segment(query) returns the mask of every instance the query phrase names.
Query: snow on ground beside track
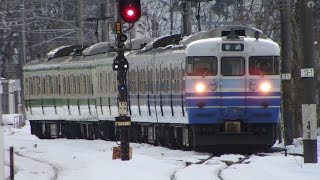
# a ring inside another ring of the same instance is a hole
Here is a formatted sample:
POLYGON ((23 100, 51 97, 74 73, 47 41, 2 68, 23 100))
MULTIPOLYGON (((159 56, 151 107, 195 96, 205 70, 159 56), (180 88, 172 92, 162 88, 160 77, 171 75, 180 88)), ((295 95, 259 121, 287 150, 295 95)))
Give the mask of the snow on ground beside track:
MULTIPOLYGON (((221 177, 225 180, 281 180, 285 179, 296 180, 306 179, 311 180, 319 180, 320 176, 320 164, 303 164, 303 158, 290 156, 286 157, 281 153, 273 153, 266 157, 254 156, 244 162, 248 164, 233 165, 228 167, 224 162, 227 161, 235 162, 245 156, 231 154, 214 157, 202 164, 193 164, 186 166, 187 162, 192 163, 198 162, 199 160, 208 158, 210 154, 190 151, 171 150, 166 148, 143 144, 129 143, 133 150, 133 159, 129 161, 112 160, 112 147, 118 145, 114 142, 110 142, 101 140, 88 141, 90 140, 71 140, 65 139, 45 140, 41 140, 30 134, 30 127, 28 123, 25 127, 18 129, 11 126, 6 126, 5 133, 5 148, 9 149, 10 146, 14 146, 15 150, 16 180, 85 180, 89 179, 96 180, 106 179, 111 180, 121 180, 125 179, 136 180, 200 180, 219 179, 218 174, 221 169, 221 177)), ((296 140, 294 146, 289 146, 289 152, 301 153, 301 140, 296 140)), ((6 152, 6 164, 8 164, 8 152, 6 152)), ((8 177, 8 169, 6 168, 6 177, 8 177)))

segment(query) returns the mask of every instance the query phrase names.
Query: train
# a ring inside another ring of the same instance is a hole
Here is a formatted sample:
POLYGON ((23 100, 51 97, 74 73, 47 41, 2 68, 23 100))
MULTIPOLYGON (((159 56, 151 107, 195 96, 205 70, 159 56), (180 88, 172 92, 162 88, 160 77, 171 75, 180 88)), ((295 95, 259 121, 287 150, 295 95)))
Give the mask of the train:
MULTIPOLYGON (((131 51, 126 52, 125 56, 129 62, 128 79, 128 106, 127 110, 132 122, 130 129, 130 142, 148 143, 176 149, 198 149, 226 147, 232 149, 237 146, 248 148, 258 147, 263 149, 267 149, 274 145, 277 138, 277 130, 280 120, 281 95, 280 60, 280 49, 277 43, 268 38, 262 31, 252 27, 236 25, 238 26, 221 26, 209 31, 199 32, 186 37, 176 34, 141 41, 137 40, 131 51)), ((113 70, 112 65, 117 53, 108 50, 113 48, 106 42, 92 45, 86 49, 73 45, 60 47, 48 53, 46 58, 35 60, 25 65, 23 69, 24 77, 24 93, 27 116, 31 126, 31 133, 42 139, 62 138, 75 139, 102 139, 112 141, 120 140, 115 125, 115 116, 118 116, 117 72, 113 70)))

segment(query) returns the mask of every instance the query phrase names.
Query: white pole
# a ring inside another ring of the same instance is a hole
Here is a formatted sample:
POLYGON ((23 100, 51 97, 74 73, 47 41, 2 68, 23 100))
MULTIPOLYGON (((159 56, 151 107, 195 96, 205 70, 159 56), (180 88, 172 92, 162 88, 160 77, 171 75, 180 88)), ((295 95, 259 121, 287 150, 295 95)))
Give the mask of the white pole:
POLYGON ((0 80, 0 180, 5 180, 4 171, 4 166, 5 168, 4 163, 4 137, 3 128, 4 128, 2 120, 2 97, 3 93, 2 78, 0 80))

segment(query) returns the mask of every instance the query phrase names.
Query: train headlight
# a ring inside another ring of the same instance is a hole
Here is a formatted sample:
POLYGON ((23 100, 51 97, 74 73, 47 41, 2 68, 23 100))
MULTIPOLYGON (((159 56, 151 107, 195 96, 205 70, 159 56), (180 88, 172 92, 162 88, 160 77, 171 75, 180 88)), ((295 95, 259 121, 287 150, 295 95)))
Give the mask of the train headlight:
POLYGON ((205 91, 206 87, 204 83, 197 83, 195 87, 196 92, 199 93, 203 93, 205 91))
POLYGON ((268 82, 262 82, 259 87, 260 91, 266 93, 270 92, 272 87, 270 83, 268 82))

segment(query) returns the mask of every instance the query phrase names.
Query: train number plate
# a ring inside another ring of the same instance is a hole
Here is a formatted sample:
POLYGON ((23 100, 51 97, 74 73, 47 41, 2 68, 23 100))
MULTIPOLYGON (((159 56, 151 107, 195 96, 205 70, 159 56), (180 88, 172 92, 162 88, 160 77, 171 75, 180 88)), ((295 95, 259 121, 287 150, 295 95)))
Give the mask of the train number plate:
POLYGON ((239 121, 225 121, 225 132, 230 133, 240 133, 241 131, 241 122, 239 121))

